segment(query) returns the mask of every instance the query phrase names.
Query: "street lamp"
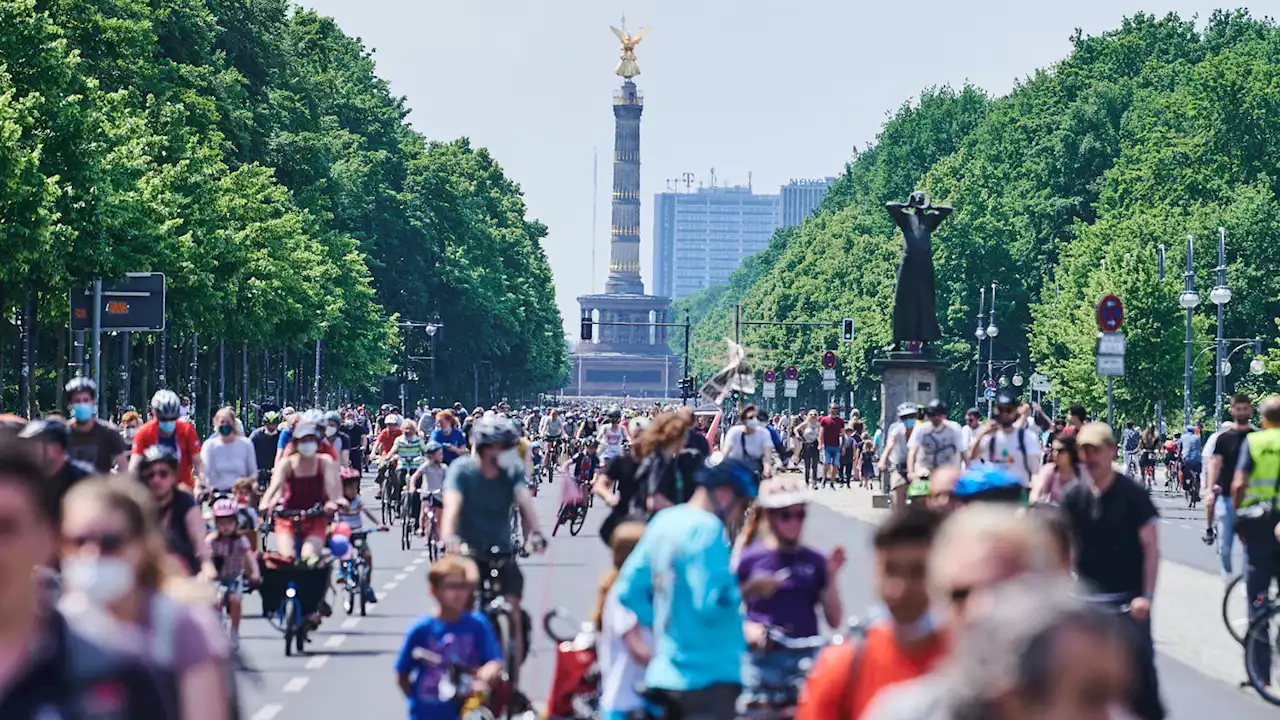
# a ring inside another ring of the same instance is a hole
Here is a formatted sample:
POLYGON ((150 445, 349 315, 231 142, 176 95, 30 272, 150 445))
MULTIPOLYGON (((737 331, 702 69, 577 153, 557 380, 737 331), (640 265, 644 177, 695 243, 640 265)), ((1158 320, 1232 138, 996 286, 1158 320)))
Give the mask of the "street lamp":
POLYGON ((981 394, 980 386, 981 384, 981 348, 982 342, 987 336, 986 331, 983 325, 983 319, 985 308, 985 287, 980 288, 980 300, 979 309, 976 317, 977 323, 974 333, 976 340, 977 350, 975 364, 975 394, 974 407, 978 407, 981 394))
POLYGON ((1226 286, 1225 245, 1225 228, 1219 227, 1217 283, 1210 293, 1210 299, 1217 307, 1217 331, 1216 335, 1217 375, 1215 379, 1214 417, 1215 423, 1220 417, 1224 388, 1225 376, 1230 373, 1229 366, 1223 358, 1224 309, 1226 304, 1231 301, 1232 293, 1226 286))
POLYGON ((1020 372, 1016 371, 1012 378, 1012 382, 1015 387, 1022 387, 1024 383, 1024 379, 1020 372))
POLYGON ((1184 414, 1183 427, 1190 425, 1191 419, 1192 372, 1193 350, 1192 325, 1192 311, 1198 306, 1200 299, 1194 288, 1193 249, 1193 237, 1188 234, 1186 249, 1186 268, 1184 274, 1184 291, 1179 295, 1178 302, 1185 309, 1186 317, 1184 379, 1184 414))
POLYGON ((1259 375, 1264 374, 1266 370, 1266 362, 1260 357, 1255 356, 1251 361, 1249 367, 1250 374, 1259 375))
POLYGON ((431 387, 430 408, 436 407, 436 356, 437 352, 435 338, 439 325, 433 322, 426 325, 425 329, 429 339, 430 344, 431 364, 431 387))

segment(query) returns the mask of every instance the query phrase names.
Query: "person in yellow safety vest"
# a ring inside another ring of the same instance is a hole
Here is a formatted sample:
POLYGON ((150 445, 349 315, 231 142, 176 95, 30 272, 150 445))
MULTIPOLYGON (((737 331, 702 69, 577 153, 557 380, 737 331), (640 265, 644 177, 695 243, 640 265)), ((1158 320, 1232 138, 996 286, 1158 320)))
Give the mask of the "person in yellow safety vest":
MULTIPOLYGON (((1272 395, 1261 402, 1259 408, 1263 430, 1249 434, 1242 442, 1232 485, 1232 502, 1237 509, 1235 529, 1244 546, 1246 594, 1251 599, 1250 620, 1254 619, 1267 604, 1272 583, 1280 580, 1276 558, 1280 548, 1276 535, 1277 520, 1277 486, 1280 481, 1280 395, 1272 395)), ((1254 655, 1258 677, 1271 677, 1271 653, 1265 650, 1254 655)), ((1270 643, 1265 627, 1262 632, 1250 634, 1251 642, 1270 643)))

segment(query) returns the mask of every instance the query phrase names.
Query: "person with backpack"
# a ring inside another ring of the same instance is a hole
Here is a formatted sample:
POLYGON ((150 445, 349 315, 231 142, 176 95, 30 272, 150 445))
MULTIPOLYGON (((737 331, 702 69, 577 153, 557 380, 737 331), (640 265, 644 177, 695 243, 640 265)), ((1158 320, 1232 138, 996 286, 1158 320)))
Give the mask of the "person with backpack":
POLYGON ((741 422, 728 430, 722 443, 721 448, 725 458, 732 458, 740 461, 755 469, 758 478, 770 478, 772 474, 772 453, 774 449, 773 438, 759 418, 758 408, 754 405, 747 405, 741 412, 741 422))
POLYGON ((1019 415, 1018 407, 1013 397, 1006 393, 1000 393, 995 400, 994 420, 989 422, 979 431, 969 452, 969 464, 984 463, 1002 466, 1022 482, 1024 488, 1029 488, 1033 479, 1040 471, 1043 461, 1043 449, 1039 439, 1033 430, 1018 423, 1019 415))

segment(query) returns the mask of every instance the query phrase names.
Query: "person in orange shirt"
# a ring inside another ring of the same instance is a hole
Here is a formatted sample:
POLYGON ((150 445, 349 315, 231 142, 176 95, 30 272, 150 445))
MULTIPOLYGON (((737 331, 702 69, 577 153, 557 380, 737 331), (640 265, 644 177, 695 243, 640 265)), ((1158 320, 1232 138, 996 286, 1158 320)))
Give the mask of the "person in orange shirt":
POLYGON ((796 720, 854 720, 861 717, 876 695, 883 688, 928 674, 947 654, 947 636, 936 626, 931 612, 927 578, 932 543, 941 521, 940 515, 923 507, 908 506, 904 512, 888 517, 877 529, 874 539, 874 582, 880 598, 888 612, 888 617, 872 622, 859 640, 831 646, 821 654, 811 671, 801 694, 796 720))
POLYGON ((189 490, 195 487, 194 474, 203 475, 203 463, 200 455, 201 446, 197 432, 193 424, 179 419, 181 408, 180 400, 174 392, 166 389, 156 391, 151 401, 152 418, 140 427, 134 436, 129 467, 130 472, 136 474, 142 463, 144 451, 155 445, 167 446, 176 453, 179 459, 178 483, 189 490))

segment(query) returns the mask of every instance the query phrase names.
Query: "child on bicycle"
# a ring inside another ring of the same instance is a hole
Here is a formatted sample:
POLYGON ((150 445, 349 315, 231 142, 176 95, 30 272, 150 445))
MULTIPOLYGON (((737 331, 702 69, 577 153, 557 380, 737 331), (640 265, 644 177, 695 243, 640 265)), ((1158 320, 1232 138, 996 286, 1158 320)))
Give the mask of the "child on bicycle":
POLYGON ((258 528, 260 524, 260 518, 256 509, 258 498, 255 490, 256 486, 256 478, 248 477, 237 479, 232 487, 232 499, 236 502, 239 525, 241 533, 248 541, 252 550, 256 553, 260 548, 258 542, 258 528))
MULTIPOLYGON (((337 522, 346 524, 352 530, 354 546, 361 554, 371 574, 373 569, 372 555, 367 543, 367 539, 363 536, 363 518, 367 517, 381 532, 387 529, 379 520, 363 503, 360 493, 360 476, 358 472, 343 472, 343 493, 349 504, 347 509, 338 508, 336 518, 337 522)), ((376 604, 377 600, 372 588, 369 588, 367 601, 371 604, 376 604)), ((345 580, 340 577, 340 582, 345 580)))
POLYGON ((260 576, 256 557, 247 539, 240 533, 239 510, 236 500, 224 498, 213 503, 212 511, 216 529, 207 535, 205 541, 217 572, 217 581, 224 588, 232 643, 238 647, 242 605, 241 598, 246 577, 251 584, 256 584, 260 576))
POLYGON ((418 497, 419 531, 425 538, 428 529, 431 515, 443 508, 441 497, 447 467, 444 462, 444 446, 440 443, 431 440, 425 447, 426 462, 415 471, 409 482, 409 490, 418 497))
POLYGON ((588 436, 582 443, 582 449, 573 455, 570 465, 570 470, 575 480, 582 484, 584 497, 591 492, 591 481, 601 469, 601 461, 598 453, 599 441, 593 436, 588 436))
POLYGON ((474 679, 470 691, 482 693, 495 686, 503 674, 502 652, 494 630, 487 619, 471 609, 472 595, 477 588, 479 573, 476 565, 470 560, 456 556, 445 556, 433 563, 428 572, 430 590, 438 605, 437 614, 424 616, 409 629, 395 664, 399 685, 407 700, 410 720, 431 720, 460 717, 460 706, 472 699, 464 689, 457 697, 441 697, 441 685, 457 683, 454 672, 474 679))

